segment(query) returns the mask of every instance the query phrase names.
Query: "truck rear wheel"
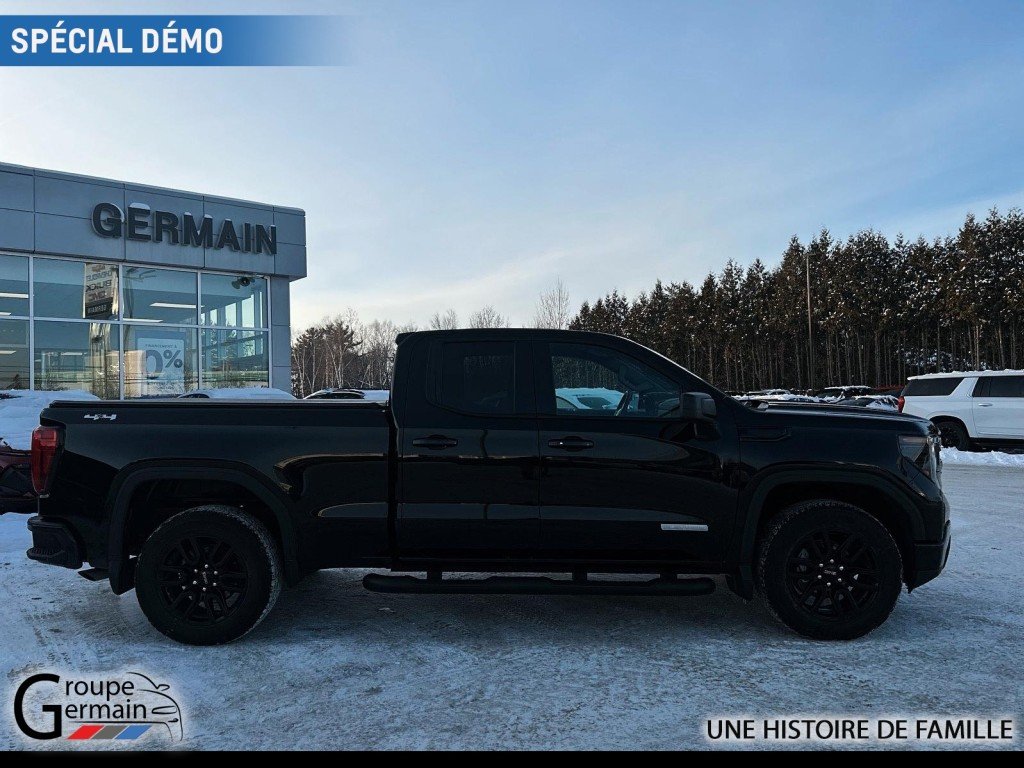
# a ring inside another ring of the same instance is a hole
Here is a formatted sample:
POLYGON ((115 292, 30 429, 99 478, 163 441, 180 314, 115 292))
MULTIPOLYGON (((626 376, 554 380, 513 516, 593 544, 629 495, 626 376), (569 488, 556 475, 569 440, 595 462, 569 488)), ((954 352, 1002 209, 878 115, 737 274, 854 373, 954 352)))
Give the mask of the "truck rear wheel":
POLYGON ((136 593, 141 608, 153 626, 168 637, 191 645, 218 645, 237 639, 253 629, 273 607, 281 588, 281 561, 277 546, 263 523, 229 506, 210 505, 188 509, 173 516, 160 525, 143 544, 136 568, 136 593))
POLYGON ((902 564, 898 546, 889 531, 876 519, 860 508, 835 500, 813 500, 790 507, 771 520, 760 542, 757 565, 757 584, 760 594, 775 617, 801 635, 821 640, 849 640, 865 635, 883 623, 891 613, 902 589, 902 564))

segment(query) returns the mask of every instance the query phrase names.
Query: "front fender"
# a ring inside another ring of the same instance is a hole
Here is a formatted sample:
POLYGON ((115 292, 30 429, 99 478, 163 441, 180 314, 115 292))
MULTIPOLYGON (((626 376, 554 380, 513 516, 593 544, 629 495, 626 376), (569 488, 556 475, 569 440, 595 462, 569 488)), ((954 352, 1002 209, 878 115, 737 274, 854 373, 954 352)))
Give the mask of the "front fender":
POLYGON ((795 466, 789 465, 784 468, 767 469, 754 475, 740 494, 734 536, 728 559, 730 568, 739 576, 731 586, 735 592, 746 599, 753 597, 753 568, 758 531, 765 512, 766 501, 773 491, 788 486, 799 488, 818 486, 822 488, 822 497, 828 497, 828 487, 837 485, 867 489, 882 495, 891 503, 893 510, 913 542, 925 538, 926 529, 924 519, 909 490, 896 481, 883 469, 872 467, 860 467, 856 470, 844 468, 829 468, 818 465, 795 466))

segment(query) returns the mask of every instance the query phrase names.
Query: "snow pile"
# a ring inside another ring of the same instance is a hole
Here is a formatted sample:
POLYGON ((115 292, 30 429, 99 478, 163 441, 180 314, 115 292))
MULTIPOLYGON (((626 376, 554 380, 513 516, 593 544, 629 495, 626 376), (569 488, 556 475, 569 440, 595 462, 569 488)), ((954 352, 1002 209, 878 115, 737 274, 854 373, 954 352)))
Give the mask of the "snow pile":
POLYGON ((39 425, 40 412, 56 400, 99 400, 96 396, 88 392, 80 390, 48 391, 14 390, 0 390, 0 441, 13 448, 20 450, 30 449, 32 430, 39 425))
POLYGON ((989 452, 973 452, 959 451, 953 448, 942 448, 941 457, 944 464, 967 466, 987 466, 1024 467, 1024 454, 1010 454, 993 451, 989 452))

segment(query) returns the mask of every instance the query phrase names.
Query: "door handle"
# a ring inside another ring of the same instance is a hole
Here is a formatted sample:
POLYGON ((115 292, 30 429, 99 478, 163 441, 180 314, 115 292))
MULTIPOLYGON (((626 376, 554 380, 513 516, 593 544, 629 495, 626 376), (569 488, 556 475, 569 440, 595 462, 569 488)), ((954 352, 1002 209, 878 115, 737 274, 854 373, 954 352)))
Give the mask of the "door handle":
POLYGON ((593 448, 595 444, 592 440, 572 436, 568 437, 548 440, 548 446, 551 448, 569 451, 578 451, 593 448))
POLYGON ((417 438, 412 440, 412 446, 419 448, 426 448, 432 450, 439 450, 454 447, 458 445, 458 440, 441 435, 433 435, 423 438, 417 438))
POLYGON ((979 407, 992 407, 993 405, 993 403, 978 403, 979 407))

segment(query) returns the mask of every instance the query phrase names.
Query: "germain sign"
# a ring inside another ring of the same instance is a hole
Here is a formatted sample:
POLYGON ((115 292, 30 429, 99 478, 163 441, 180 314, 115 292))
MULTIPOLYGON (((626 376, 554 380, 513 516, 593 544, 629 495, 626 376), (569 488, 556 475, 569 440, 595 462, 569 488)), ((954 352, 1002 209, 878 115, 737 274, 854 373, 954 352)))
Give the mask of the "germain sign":
POLYGON ((251 253, 277 254, 277 226, 244 222, 236 225, 231 219, 223 219, 215 229, 213 217, 205 215, 198 219, 187 211, 181 214, 151 209, 146 205, 130 204, 126 215, 117 205, 110 203, 98 203, 92 212, 92 226, 98 236, 159 243, 164 242, 185 247, 201 247, 251 253))

